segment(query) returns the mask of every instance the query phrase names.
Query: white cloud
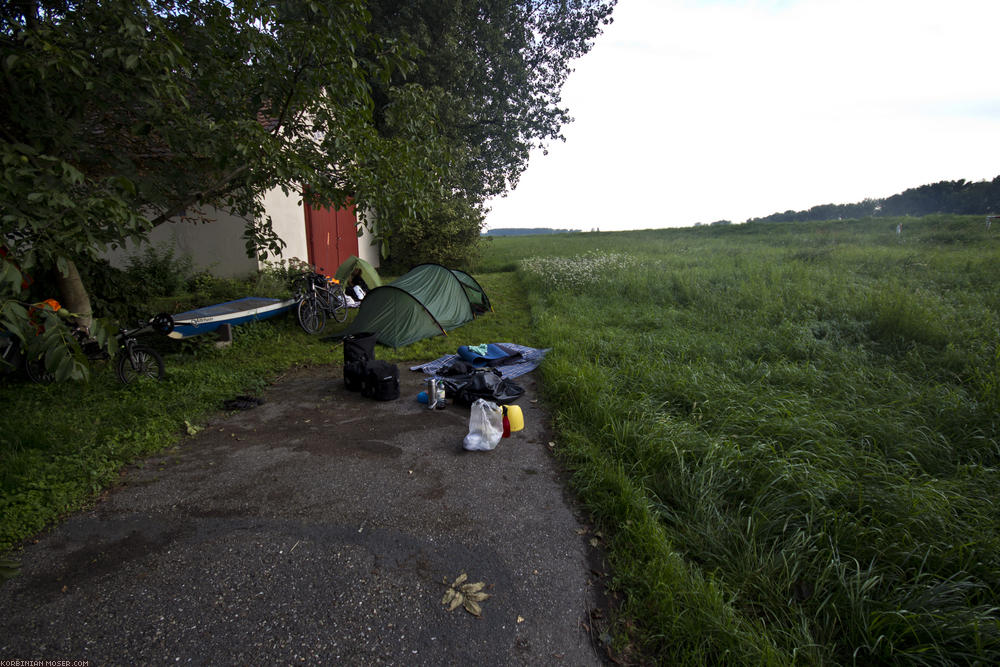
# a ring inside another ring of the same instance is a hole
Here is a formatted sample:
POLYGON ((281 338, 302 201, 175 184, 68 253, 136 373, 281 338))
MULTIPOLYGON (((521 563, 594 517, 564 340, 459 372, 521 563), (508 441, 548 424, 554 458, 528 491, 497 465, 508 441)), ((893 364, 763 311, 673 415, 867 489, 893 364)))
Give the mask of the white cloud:
POLYGON ((549 156, 535 154, 516 191, 493 204, 488 226, 624 229, 685 225, 725 218, 733 221, 830 202, 847 203, 939 180, 992 178, 1000 173, 1000 89, 997 85, 995 27, 1000 24, 1000 1, 957 0, 949 3, 893 0, 803 0, 796 2, 698 2, 679 0, 620 0, 613 22, 567 82, 563 98, 577 122, 565 127, 566 143, 551 145, 549 156))

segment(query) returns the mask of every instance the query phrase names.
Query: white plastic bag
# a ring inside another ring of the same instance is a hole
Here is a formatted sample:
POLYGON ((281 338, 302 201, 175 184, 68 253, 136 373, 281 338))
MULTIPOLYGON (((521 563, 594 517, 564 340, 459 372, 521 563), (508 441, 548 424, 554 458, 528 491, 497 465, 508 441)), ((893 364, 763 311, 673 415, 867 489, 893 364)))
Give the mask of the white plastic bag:
POLYGON ((503 431, 503 422, 502 409, 494 403, 481 398, 471 404, 470 413, 469 432, 465 437, 463 444, 466 450, 477 451, 485 451, 494 449, 501 439, 503 431))

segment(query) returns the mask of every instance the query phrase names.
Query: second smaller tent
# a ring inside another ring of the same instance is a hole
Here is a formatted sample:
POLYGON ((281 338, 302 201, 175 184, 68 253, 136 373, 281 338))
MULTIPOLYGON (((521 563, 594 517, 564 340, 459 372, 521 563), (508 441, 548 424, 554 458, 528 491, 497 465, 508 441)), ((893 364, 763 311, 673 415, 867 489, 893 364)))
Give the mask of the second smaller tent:
POLYGON ((335 272, 334 277, 342 285, 347 285, 356 269, 359 269, 363 280, 370 290, 382 285, 382 282, 375 268, 367 261, 356 256, 352 255, 342 263, 335 272))

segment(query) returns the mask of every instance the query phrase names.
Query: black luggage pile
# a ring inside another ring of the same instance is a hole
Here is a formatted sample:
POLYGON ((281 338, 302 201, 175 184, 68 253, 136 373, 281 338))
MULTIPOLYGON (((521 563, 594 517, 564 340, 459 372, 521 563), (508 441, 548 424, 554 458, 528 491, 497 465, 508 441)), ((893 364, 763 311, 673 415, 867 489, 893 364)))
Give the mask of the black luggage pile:
POLYGON ((499 369, 488 367, 478 368, 460 359, 456 359, 437 371, 446 389, 446 395, 460 405, 471 406, 477 399, 482 398, 499 405, 512 403, 523 395, 524 389, 509 379, 503 377, 499 369))
POLYGON ((344 350, 344 377, 346 388, 351 391, 360 391, 363 396, 377 400, 394 400, 400 396, 398 365, 375 360, 376 333, 363 332, 346 336, 343 340, 344 350))

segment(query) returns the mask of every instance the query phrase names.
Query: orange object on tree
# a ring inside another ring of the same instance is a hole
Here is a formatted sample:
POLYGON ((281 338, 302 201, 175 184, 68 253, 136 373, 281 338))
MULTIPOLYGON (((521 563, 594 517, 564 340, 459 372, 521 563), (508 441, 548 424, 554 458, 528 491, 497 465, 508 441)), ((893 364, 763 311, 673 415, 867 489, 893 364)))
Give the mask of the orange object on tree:
POLYGON ((48 307, 55 312, 57 312, 62 309, 61 303, 54 299, 50 298, 42 301, 34 305, 37 308, 44 308, 43 304, 48 307))
POLYGON ((43 325, 35 317, 37 313, 49 309, 53 312, 58 313, 62 308, 61 304, 56 300, 51 298, 31 305, 28 310, 29 320, 34 324, 37 334, 41 334, 44 329, 43 325))

